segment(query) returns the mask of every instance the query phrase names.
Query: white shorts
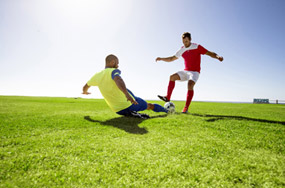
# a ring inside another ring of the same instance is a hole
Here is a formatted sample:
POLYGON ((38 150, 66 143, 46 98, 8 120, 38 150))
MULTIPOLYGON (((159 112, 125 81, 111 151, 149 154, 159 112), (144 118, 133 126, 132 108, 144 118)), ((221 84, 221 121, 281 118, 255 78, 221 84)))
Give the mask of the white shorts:
POLYGON ((177 74, 179 75, 180 79, 180 81, 186 81, 191 80, 195 82, 196 83, 198 81, 200 73, 198 72, 192 71, 188 71, 182 70, 184 71, 178 71, 177 74))

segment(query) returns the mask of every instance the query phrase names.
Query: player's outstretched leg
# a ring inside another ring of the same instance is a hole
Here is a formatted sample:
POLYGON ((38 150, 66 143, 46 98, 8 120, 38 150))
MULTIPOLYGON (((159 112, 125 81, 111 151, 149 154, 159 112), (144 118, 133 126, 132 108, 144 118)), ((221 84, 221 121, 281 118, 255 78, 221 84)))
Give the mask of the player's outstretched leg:
POLYGON ((168 86, 167 94, 166 98, 169 100, 165 102, 167 102, 170 101, 173 90, 175 86, 175 81, 171 81, 170 79, 168 86))
POLYGON ((165 102, 169 102, 171 98, 171 96, 175 86, 175 82, 176 80, 180 80, 180 76, 176 73, 172 75, 171 74, 170 78, 167 91, 167 96, 162 96, 158 95, 159 98, 165 102))
POLYGON ((169 102, 172 94, 172 92, 175 86, 175 81, 169 81, 167 93, 167 96, 162 96, 158 95, 159 98, 165 102, 169 102))
POLYGON ((158 95, 158 98, 165 102, 169 102, 172 94, 172 92, 175 86, 175 81, 169 81, 167 93, 167 96, 162 96, 158 95))
POLYGON ((165 108, 158 104, 156 104, 148 103, 148 105, 147 109, 149 110, 153 110, 155 112, 163 112, 168 113, 168 112, 165 108))

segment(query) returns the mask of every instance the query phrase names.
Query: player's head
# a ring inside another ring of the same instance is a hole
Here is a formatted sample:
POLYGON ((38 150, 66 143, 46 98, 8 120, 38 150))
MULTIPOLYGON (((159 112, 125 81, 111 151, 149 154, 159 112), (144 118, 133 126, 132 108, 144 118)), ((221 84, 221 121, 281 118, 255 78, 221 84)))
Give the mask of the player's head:
POLYGON ((188 32, 184 32, 182 35, 182 40, 185 47, 189 47, 191 43, 191 34, 188 32))
POLYGON ((115 55, 111 54, 107 56, 105 60, 106 63, 106 67, 116 68, 120 67, 117 65, 119 64, 119 60, 118 59, 115 55))

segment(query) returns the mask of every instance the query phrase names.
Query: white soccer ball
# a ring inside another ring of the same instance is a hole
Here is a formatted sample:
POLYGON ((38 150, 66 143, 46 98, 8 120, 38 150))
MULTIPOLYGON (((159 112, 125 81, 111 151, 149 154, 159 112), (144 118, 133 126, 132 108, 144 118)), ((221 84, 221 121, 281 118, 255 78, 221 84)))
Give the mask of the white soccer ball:
POLYGON ((175 111, 175 107, 174 103, 170 102, 166 102, 164 106, 164 108, 168 110, 169 113, 174 113, 175 111))

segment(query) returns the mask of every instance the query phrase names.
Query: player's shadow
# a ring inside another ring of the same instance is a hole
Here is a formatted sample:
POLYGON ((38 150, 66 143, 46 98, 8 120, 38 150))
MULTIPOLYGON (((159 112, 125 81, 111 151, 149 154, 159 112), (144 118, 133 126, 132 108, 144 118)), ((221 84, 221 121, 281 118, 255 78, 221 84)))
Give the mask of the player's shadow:
MULTIPOLYGON (((91 116, 84 116, 84 119, 91 122, 96 123, 100 123, 101 125, 110 126, 114 126, 112 127, 118 128, 125 131, 129 133, 136 134, 144 134, 148 133, 147 129, 145 128, 141 128, 138 126, 139 124, 147 119, 136 118, 130 117, 126 117, 124 116, 118 117, 104 121, 96 120, 89 117, 91 116)), ((164 114, 166 115, 162 115, 152 116, 150 119, 162 117, 166 117, 168 115, 164 114)))
POLYGON ((214 122, 219 120, 228 119, 242 120, 253 121, 267 123, 271 123, 285 125, 285 121, 280 121, 268 120, 264 119, 252 118, 241 116, 235 116, 221 115, 217 115, 201 114, 194 114, 196 113, 190 115, 196 116, 210 118, 205 121, 210 122, 214 122))

